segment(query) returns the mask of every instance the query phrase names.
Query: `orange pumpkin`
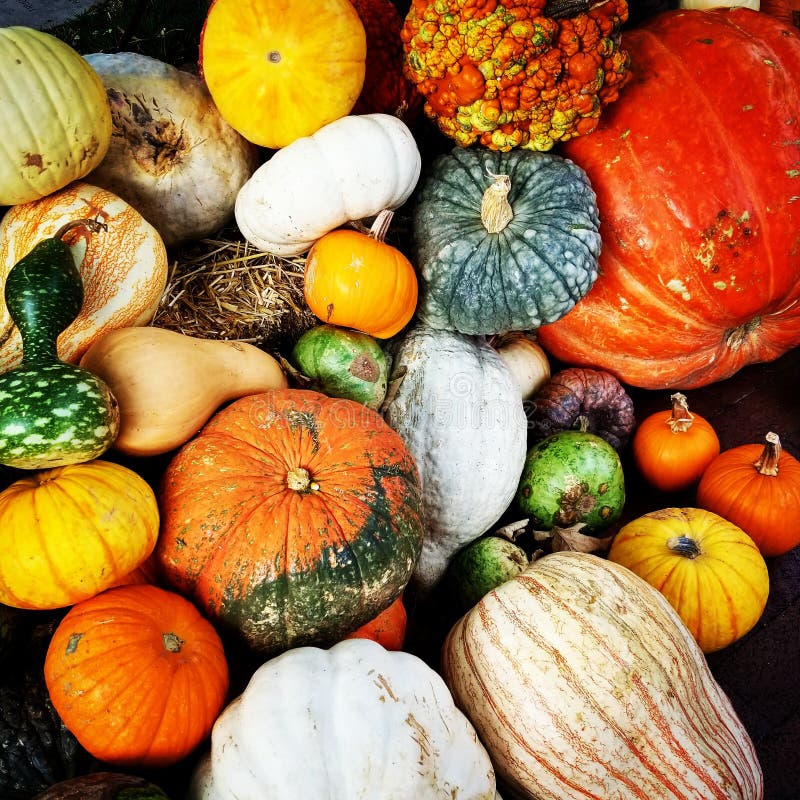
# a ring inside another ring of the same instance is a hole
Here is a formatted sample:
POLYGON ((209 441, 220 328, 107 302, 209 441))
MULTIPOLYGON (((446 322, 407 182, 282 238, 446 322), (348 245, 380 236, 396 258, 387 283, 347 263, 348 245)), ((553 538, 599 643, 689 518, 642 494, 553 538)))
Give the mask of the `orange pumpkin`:
POLYGON ((308 253, 305 265, 304 291, 306 302, 314 314, 327 324, 356 329, 383 340, 395 335, 411 320, 417 305, 418 287, 415 270, 407 258, 398 249, 383 241, 394 212, 384 210, 378 214, 368 234, 351 229, 341 228, 324 235, 316 241, 308 253))
POLYGON ((632 441, 632 455, 639 472, 654 487, 665 492, 681 491, 697 483, 708 465, 720 453, 720 442, 712 425, 704 418, 691 412, 685 394, 678 392, 671 395, 672 409, 652 413, 637 428, 632 441))
POLYGON ((83 227, 75 228, 65 240, 70 246, 84 284, 84 302, 79 315, 57 339, 58 355, 64 362, 77 363, 90 344, 103 334, 116 328, 147 324, 153 317, 166 284, 168 269, 167 252, 160 234, 135 209, 113 193, 82 182, 74 182, 60 191, 33 202, 12 207, 0 222, 0 374, 20 365, 22 353, 21 337, 2 300, 2 287, 11 268, 41 240, 52 236, 68 221, 85 218, 98 219, 106 228, 94 233, 83 227))
POLYGON ((772 431, 766 435, 764 445, 746 444, 723 451, 709 465, 703 474, 697 489, 697 503, 703 508, 716 513, 740 527, 753 538, 762 554, 766 556, 782 555, 800 544, 800 461, 782 449, 779 436, 772 431))
POLYGON ((201 431, 176 454, 164 473, 159 496, 163 522, 156 552, 162 573, 179 591, 192 598, 212 620, 239 636, 254 650, 271 655, 302 644, 328 645, 371 620, 402 593, 416 565, 422 545, 421 491, 417 466, 401 437, 376 412, 355 401, 330 398, 311 390, 279 389, 240 398, 216 413, 201 431))
POLYGON ((0 493, 0 603, 24 609, 53 609, 67 606, 88 598, 112 586, 142 564, 153 551, 159 531, 159 514, 155 494, 147 482, 132 470, 116 463, 96 460, 58 467, 29 474, 19 479, 0 493))
POLYGON ((766 563, 752 539, 738 527, 716 514, 698 508, 667 508, 645 514, 622 527, 615 537, 607 558, 628 568, 664 594, 705 653, 717 651, 737 641, 755 625, 763 613, 769 592, 769 578, 766 563))
POLYGON ((374 640, 389 650, 401 650, 404 643, 407 625, 407 612, 401 595, 392 603, 375 617, 344 638, 366 638, 374 640))
POLYGON ((200 65, 206 85, 223 118, 249 141, 273 149, 284 147, 296 139, 313 133, 324 125, 348 114, 360 94, 365 79, 366 33, 357 12, 348 0, 320 0, 312 5, 305 3, 293 4, 288 0, 253 0, 244 4, 236 0, 214 0, 209 9, 200 39, 200 65))
POLYGON ((214 628, 189 601, 177 594, 151 585, 131 585, 113 588, 74 606, 58 625, 49 645, 43 671, 53 705, 66 726, 92 756, 114 765, 144 767, 165 767, 184 758, 207 737, 225 702, 229 683, 228 668, 221 640, 214 628))
POLYGON ((782 21, 793 25, 800 28, 800 0, 761 0, 760 5, 760 11, 776 17, 782 21))

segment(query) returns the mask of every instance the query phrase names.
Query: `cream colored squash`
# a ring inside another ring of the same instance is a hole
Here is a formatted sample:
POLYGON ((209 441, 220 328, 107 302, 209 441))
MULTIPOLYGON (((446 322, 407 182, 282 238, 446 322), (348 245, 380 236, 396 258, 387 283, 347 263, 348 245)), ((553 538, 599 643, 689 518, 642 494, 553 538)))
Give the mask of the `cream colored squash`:
POLYGON ((111 331, 93 343, 82 357, 81 366, 102 378, 111 389, 119 405, 120 427, 114 446, 118 451, 135 456, 150 456, 164 453, 187 442, 224 402, 249 394, 286 387, 289 383, 280 365, 271 355, 249 343, 202 339, 165 329, 147 326, 123 328, 111 331))
POLYGON ((102 83, 92 68, 73 48, 50 34, 23 26, 0 28, 0 129, 3 141, 0 150, 0 207, 31 202, 59 190, 71 182, 84 177, 100 162, 108 150, 112 129, 110 109, 102 83))
POLYGON ((489 757, 463 714, 457 709, 441 677, 418 657, 404 651, 390 651, 373 641, 359 638, 345 640, 326 650, 313 647, 294 648, 264 663, 253 675, 246 688, 219 716, 212 732, 210 753, 200 762, 193 775, 188 800, 308 800, 321 797, 339 800, 497 800, 494 774, 489 757))
POLYGON ((40 200, 12 207, 0 222, 0 374, 20 364, 22 352, 20 334, 9 315, 1 295, 6 277, 13 266, 41 240, 54 235, 63 224, 76 219, 96 219, 105 225, 105 230, 91 232, 82 227, 69 243, 84 286, 84 303, 79 315, 57 339, 58 356, 63 360, 76 364, 94 339, 115 328, 147 324, 152 319, 165 288, 168 270, 167 252, 160 234, 135 209, 113 193, 82 182, 76 182, 40 200))
POLYGON ((157 59, 135 53, 91 53, 84 57, 98 74, 106 88, 113 121, 113 137, 106 156, 87 178, 89 182, 113 191, 137 209, 159 232, 168 247, 212 234, 232 218, 237 192, 259 165, 259 149, 236 131, 222 118, 201 78, 157 59))
POLYGON ((422 551, 413 579, 418 589, 426 593, 440 580, 455 552, 490 529, 509 506, 519 483, 527 449, 527 426, 519 387, 508 366, 485 339, 419 325, 410 329, 391 346, 393 378, 400 380, 393 398, 385 405, 385 419, 404 439, 420 469, 426 530, 422 551))
POLYGON ((763 800, 763 777, 753 744, 725 693, 716 682, 694 638, 662 594, 626 568, 598 556, 575 552, 558 552, 534 562, 527 570, 488 593, 450 630, 442 649, 442 672, 458 706, 467 714, 490 754, 498 775, 515 796, 540 800, 585 800, 589 797, 644 800, 763 800))
POLYGON ((406 201, 417 184, 421 167, 421 157, 413 136, 407 126, 396 117, 384 114, 350 115, 329 123, 310 136, 300 138, 278 151, 251 176, 238 193, 235 205, 235 216, 239 229, 248 241, 260 250, 286 256, 298 255, 308 250, 319 237, 345 223, 370 217, 385 209, 395 209, 406 201))

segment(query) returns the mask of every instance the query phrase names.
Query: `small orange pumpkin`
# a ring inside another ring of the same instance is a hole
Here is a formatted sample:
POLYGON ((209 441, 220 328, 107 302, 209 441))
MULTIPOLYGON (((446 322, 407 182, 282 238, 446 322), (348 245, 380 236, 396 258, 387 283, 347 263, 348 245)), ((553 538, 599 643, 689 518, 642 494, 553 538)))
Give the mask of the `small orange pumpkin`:
POLYGON ((366 33, 357 12, 348 0, 319 0, 312 5, 305 3, 293 4, 284 0, 253 0, 244 4, 236 0, 215 0, 210 5, 200 39, 200 63, 203 77, 211 95, 223 118, 249 141, 268 148, 282 148, 298 138, 312 134, 324 125, 348 114, 357 100, 363 86, 366 67, 366 33))
POLYGON ((213 627, 185 597, 152 585, 129 585, 110 589, 73 607, 60 622, 49 644, 44 667, 45 679, 52 703, 66 726, 90 754, 103 761, 120 766, 167 767, 185 757, 207 737, 224 704, 229 686, 229 674, 221 639, 213 627))
POLYGON ((752 539, 740 528, 712 512, 695 508, 667 508, 646 514, 624 525, 615 537, 607 558, 628 568, 659 590, 675 609, 704 652, 710 653, 732 644, 750 630, 759 620, 765 607, 769 590, 769 578, 766 564, 752 539))
POLYGON ((786 553, 800 543, 800 461, 782 449, 779 436, 772 431, 766 434, 764 445, 746 444, 723 451, 709 465, 703 474, 697 489, 697 502, 700 507, 716 513, 742 528, 755 542, 763 556, 778 556, 786 553))
POLYGON ((659 411, 647 417, 636 429, 632 442, 632 455, 637 468, 648 483, 663 492, 674 492, 684 490, 698 482, 707 466, 720 453, 720 442, 712 425, 703 417, 690 412, 686 395, 676 391, 671 397, 672 410, 659 411))
POLYGON ((2 287, 11 268, 41 240, 52 236, 68 221, 83 218, 97 219, 105 228, 94 233, 83 227, 75 228, 67 240, 84 284, 84 302, 79 315, 57 339, 58 355, 64 362, 77 363, 90 344, 104 333, 117 328, 148 324, 156 311, 167 281, 168 261, 166 248, 156 229, 135 209, 112 192, 81 182, 74 182, 63 189, 39 200, 12 207, 0 222, 0 373, 20 365, 22 354, 21 338, 2 300, 2 287))
POLYGON ((304 285, 305 299, 311 311, 325 323, 358 330, 380 339, 390 338, 400 331, 410 320, 417 308, 418 286, 415 270, 407 258, 398 249, 383 241, 394 212, 384 209, 377 216, 368 234, 342 227, 324 235, 314 243, 306 259, 304 285))
POLYGON ((344 638, 365 638, 374 640, 388 650, 402 650, 405 639, 407 624, 407 613, 402 594, 391 604, 372 619, 344 638))

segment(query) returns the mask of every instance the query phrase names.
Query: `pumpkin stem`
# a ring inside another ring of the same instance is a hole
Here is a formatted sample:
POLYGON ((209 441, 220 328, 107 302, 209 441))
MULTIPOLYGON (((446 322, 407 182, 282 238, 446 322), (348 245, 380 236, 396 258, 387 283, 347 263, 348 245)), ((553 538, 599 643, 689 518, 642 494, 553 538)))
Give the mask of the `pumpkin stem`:
POLYGON ((668 548, 673 552, 677 554, 688 558, 693 559, 702 554, 702 552, 694 539, 687 536, 675 536, 669 538, 666 543, 668 548))
POLYGON ((773 432, 768 432, 765 438, 766 441, 765 446, 759 458, 753 465, 760 474, 773 477, 778 475, 779 467, 779 460, 782 450, 779 436, 773 432))
POLYGON ((372 238, 380 242, 384 242, 385 237, 394 214, 393 210, 383 209, 377 215, 369 231, 368 235, 372 238))
POLYGON ((570 18, 588 12, 592 4, 587 0, 548 0, 545 5, 544 11, 544 15, 552 19, 565 18, 570 18))
POLYGON ((62 240, 69 231, 77 227, 84 227, 95 233, 101 230, 107 230, 108 226, 96 219, 91 219, 86 218, 69 221, 60 227, 53 236, 54 239, 62 240))
POLYGON ((302 492, 315 491, 320 489, 319 484, 312 480, 309 471, 302 467, 294 467, 287 472, 287 487, 295 491, 302 492))
POLYGON ((694 416, 689 410, 686 396, 679 392, 677 392, 671 395, 672 409, 671 417, 667 421, 667 423, 673 433, 679 433, 688 431, 692 424, 694 416))
POLYGON ((162 634, 164 648, 171 653, 179 653, 185 641, 172 632, 162 634))
POLYGON ((504 229, 513 218, 513 212, 507 198, 511 187, 510 176, 503 174, 494 174, 487 169, 487 173, 494 181, 483 193, 480 212, 482 224, 489 233, 498 233, 504 229))

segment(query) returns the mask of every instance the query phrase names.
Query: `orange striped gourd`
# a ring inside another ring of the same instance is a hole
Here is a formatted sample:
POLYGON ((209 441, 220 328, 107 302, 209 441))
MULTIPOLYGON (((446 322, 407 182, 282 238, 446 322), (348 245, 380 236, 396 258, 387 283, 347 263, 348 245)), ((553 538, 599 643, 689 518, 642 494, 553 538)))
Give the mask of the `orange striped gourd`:
POLYGON ((763 778, 752 742, 722 688, 716 683, 697 644, 663 595, 626 568, 595 555, 561 551, 538 560, 524 572, 490 592, 450 630, 443 647, 443 675, 457 703, 472 722, 492 758, 496 770, 517 796, 549 800, 585 800, 590 797, 626 800, 762 800, 763 778))

